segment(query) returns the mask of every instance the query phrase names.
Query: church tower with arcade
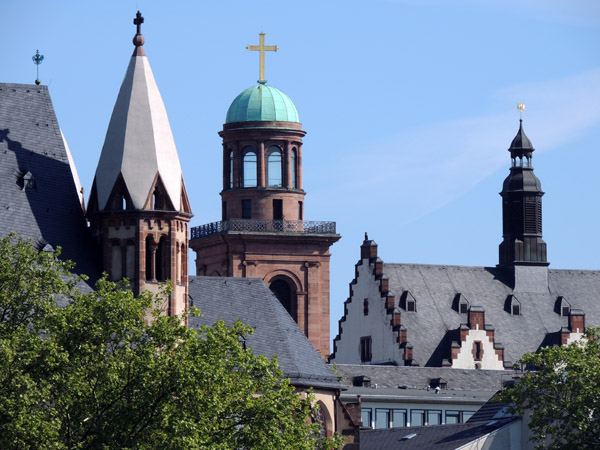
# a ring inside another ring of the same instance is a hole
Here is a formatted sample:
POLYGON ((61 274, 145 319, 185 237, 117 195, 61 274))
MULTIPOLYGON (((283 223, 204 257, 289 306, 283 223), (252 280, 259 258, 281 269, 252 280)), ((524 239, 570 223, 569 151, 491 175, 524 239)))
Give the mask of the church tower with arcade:
POLYGON ((184 313, 187 309, 188 289, 187 273, 188 235, 188 223, 192 216, 177 152, 165 108, 143 48, 144 38, 141 33, 141 25, 144 20, 139 10, 134 21, 137 31, 133 39, 134 49, 112 113, 92 187, 87 214, 93 235, 100 249, 102 270, 107 271, 111 280, 129 279, 135 294, 147 290, 158 293, 167 280, 171 280, 173 289, 164 306, 165 313, 172 315, 184 313))
POLYGON ((247 46, 248 50, 258 50, 260 55, 260 76, 257 84, 245 90, 234 99, 227 112, 225 124, 219 134, 222 138, 223 150, 222 220, 192 228, 190 246, 196 253, 196 273, 200 276, 216 276, 260 278, 268 285, 322 356, 329 355, 329 247, 340 239, 333 222, 306 221, 302 171, 303 139, 306 133, 302 128, 295 105, 285 93, 267 83, 264 76, 264 51, 277 51, 277 46, 266 46, 261 32, 259 46, 247 46))

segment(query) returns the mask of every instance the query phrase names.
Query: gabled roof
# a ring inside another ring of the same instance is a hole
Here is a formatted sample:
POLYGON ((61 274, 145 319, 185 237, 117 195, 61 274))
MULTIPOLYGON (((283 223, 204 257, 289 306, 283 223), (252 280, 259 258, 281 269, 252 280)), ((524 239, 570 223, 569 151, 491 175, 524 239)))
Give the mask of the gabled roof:
POLYGON ((56 117, 47 86, 0 83, 0 237, 14 231, 30 239, 42 250, 48 243, 53 249, 61 245, 63 258, 75 261, 76 265, 75 273, 85 273, 95 278, 99 272, 95 256, 93 243, 85 221, 79 183, 73 162, 56 117), (29 189, 24 186, 25 178, 32 180, 34 185, 29 189))
POLYGON ((481 306, 485 311, 485 323, 493 326, 495 330, 495 342, 504 345, 506 361, 515 362, 525 353, 537 351, 542 345, 549 345, 548 338, 568 325, 568 318, 559 314, 555 307, 558 296, 564 296, 574 308, 582 309, 585 314, 586 326, 600 326, 600 271, 568 270, 548 270, 549 288, 543 292, 514 292, 502 270, 494 267, 452 266, 409 264, 394 264, 384 263, 383 274, 389 278, 389 289, 399 296, 408 290, 419 304, 417 312, 402 311, 402 325, 406 326, 408 339, 413 346, 413 358, 422 366, 440 366, 450 344, 448 332, 467 322, 467 315, 452 309, 452 302, 458 292, 469 298, 470 306, 481 306), (513 315, 506 309, 506 300, 510 294, 516 296, 521 306, 519 315, 513 315))
POLYGON ((135 209, 143 209, 158 175, 165 187, 167 195, 175 209, 183 212, 182 197, 183 178, 179 160, 166 111, 147 58, 143 52, 138 52, 131 59, 119 92, 110 121, 94 180, 99 210, 104 209, 117 179, 121 173, 135 209))
POLYGON ((507 425, 520 418, 513 417, 505 419, 501 419, 493 422, 470 422, 459 424, 414 427, 371 430, 360 430, 360 450, 407 450, 411 449, 418 450, 426 449, 445 450, 457 449, 507 425))
POLYGON ((277 354, 279 363, 285 375, 295 386, 310 386, 337 389, 342 387, 321 357, 279 301, 261 279, 220 277, 193 277, 189 278, 189 289, 190 303, 201 310, 203 317, 190 317, 190 327, 196 326, 200 323, 210 325, 220 320, 224 320, 226 324, 231 325, 238 319, 254 329, 254 333, 246 338, 246 344, 255 353, 271 358, 277 354))

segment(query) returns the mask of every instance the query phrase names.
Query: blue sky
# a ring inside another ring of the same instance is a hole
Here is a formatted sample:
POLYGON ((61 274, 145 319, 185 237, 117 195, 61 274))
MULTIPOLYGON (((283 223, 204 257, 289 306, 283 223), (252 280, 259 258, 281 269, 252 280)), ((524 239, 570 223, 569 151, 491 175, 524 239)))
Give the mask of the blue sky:
POLYGON ((145 49, 168 112, 195 217, 192 226, 220 219, 221 147, 218 135, 231 100, 258 79, 258 57, 244 46, 258 43, 258 32, 265 31, 267 44, 279 45, 279 52, 267 54, 266 77, 269 83, 287 93, 295 103, 305 130, 303 160, 307 220, 336 220, 342 240, 333 246, 331 264, 331 319, 334 338, 365 230, 379 245, 379 254, 385 262, 495 266, 501 235, 501 203, 498 193, 509 168, 509 145, 518 128, 517 102, 525 102, 524 127, 536 150, 533 163, 544 190, 544 235, 552 268, 600 269, 599 202, 600 180, 600 3, 594 0, 546 1, 407 0, 335 1, 203 1, 106 1, 102 2, 6 0, 0 30, 0 82, 32 83, 36 76, 31 57, 37 48, 46 57, 40 67, 40 78, 49 88, 61 127, 71 149, 83 186, 89 191, 112 109, 133 48, 133 18, 138 8, 144 14, 145 49))

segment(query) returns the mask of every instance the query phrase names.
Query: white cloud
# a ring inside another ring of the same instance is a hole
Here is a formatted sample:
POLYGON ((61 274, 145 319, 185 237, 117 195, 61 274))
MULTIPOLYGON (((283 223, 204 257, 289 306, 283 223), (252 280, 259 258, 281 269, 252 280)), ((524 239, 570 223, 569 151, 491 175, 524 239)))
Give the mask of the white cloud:
POLYGON ((536 155, 545 151, 558 149, 584 134, 587 130, 600 124, 600 68, 563 79, 510 87, 497 92, 494 97, 502 104, 511 105, 496 115, 460 119, 436 124, 379 142, 373 142, 365 153, 364 147, 352 149, 344 160, 340 162, 327 187, 327 196, 313 191, 312 202, 321 197, 325 208, 328 201, 333 196, 342 210, 351 210, 354 205, 361 205, 363 215, 376 216, 386 209, 386 204, 392 197, 395 211, 390 213, 396 223, 408 223, 438 209, 461 195, 503 166, 508 167, 509 162, 507 149, 518 128, 517 102, 524 102, 527 106, 524 116, 524 127, 536 150, 536 155))

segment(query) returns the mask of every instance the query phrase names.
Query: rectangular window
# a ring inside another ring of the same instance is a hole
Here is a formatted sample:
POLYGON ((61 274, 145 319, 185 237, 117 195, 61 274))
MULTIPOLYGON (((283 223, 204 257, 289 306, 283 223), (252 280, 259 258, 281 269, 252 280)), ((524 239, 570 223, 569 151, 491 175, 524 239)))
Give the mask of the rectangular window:
POLYGON ((361 362, 367 362, 371 361, 371 345, 372 341, 370 336, 365 336, 367 337, 361 337, 360 342, 360 350, 361 362))
POLYGON ((441 424, 442 412, 433 410, 428 410, 427 413, 427 425, 439 425, 441 424))
POLYGON ((423 410, 411 410, 411 416, 410 425, 411 427, 418 426, 423 426, 425 423, 424 417, 425 415, 425 411, 423 410))
POLYGON ((455 424, 460 423, 460 411, 448 410, 445 413, 445 423, 448 424, 455 424))
POLYGON ((365 427, 372 427, 372 409, 370 408, 362 408, 361 410, 361 414, 362 426, 365 427))
POLYGON ((303 203, 302 201, 298 201, 298 220, 303 220, 303 203))
POLYGON ((466 314, 468 311, 468 307, 467 303, 461 303, 460 306, 460 313, 466 314))
POLYGON ((474 344, 474 358, 476 361, 480 361, 482 358, 482 346, 481 341, 475 341, 474 344))
POLYGON ((392 427, 406 427, 407 423, 406 418, 407 414, 406 410, 402 410, 394 409, 392 413, 392 427))
POLYGON ((242 218, 245 219, 251 219, 251 200, 249 199, 243 199, 242 202, 242 218))
POLYGON ((282 200, 280 199, 274 199, 273 202, 273 220, 281 220, 283 219, 283 215, 282 200))
POLYGON ((520 307, 517 303, 513 303, 512 308, 512 314, 515 315, 520 315, 520 307))
POLYGON ((562 316, 568 316, 570 311, 570 308, 567 306, 563 306, 562 309, 562 316))
POLYGON ((475 413, 475 411, 462 411, 462 423, 467 422, 475 413))
POLYGON ((407 300, 407 304, 406 302, 407 307, 407 311, 412 312, 416 312, 415 301, 411 300, 407 300))
POLYGON ((389 423, 390 411, 387 409, 376 409, 375 428, 378 429, 389 428, 389 423))
POLYGON ((223 202, 222 203, 222 220, 227 220, 227 202, 225 201, 223 202))
POLYGON ((369 303, 368 298, 365 298, 363 302, 363 315, 366 316, 368 315, 369 311, 369 303))

